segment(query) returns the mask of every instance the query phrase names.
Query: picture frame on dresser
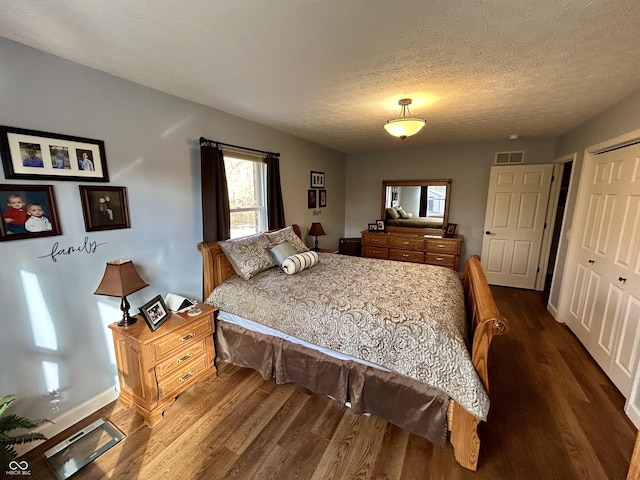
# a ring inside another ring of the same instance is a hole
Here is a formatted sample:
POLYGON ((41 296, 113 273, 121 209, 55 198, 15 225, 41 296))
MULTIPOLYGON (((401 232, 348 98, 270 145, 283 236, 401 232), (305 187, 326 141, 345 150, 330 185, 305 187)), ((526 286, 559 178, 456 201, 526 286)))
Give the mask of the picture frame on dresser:
POLYGON ((449 223, 445 231, 445 237, 454 237, 456 232, 457 224, 453 223, 449 223))
POLYGON ((379 231, 385 231, 385 221, 383 220, 377 220, 376 222, 378 232, 379 231))
POLYGON ((378 230, 378 224, 376 223, 369 223, 368 226, 368 231, 371 232, 377 232, 378 230))
POLYGON ((172 313, 169 309, 160 295, 158 295, 139 309, 141 314, 151 331, 155 331, 167 320, 171 317, 172 313))

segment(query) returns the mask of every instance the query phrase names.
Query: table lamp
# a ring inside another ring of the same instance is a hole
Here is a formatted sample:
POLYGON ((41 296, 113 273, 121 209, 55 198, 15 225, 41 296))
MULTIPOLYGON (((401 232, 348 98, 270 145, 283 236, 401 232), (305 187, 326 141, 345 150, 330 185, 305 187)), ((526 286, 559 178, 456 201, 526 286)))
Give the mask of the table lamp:
POLYGON ((129 311, 130 305, 126 298, 126 296, 139 290, 149 285, 140 277, 135 268, 132 261, 127 259, 119 259, 107 262, 105 271, 102 279, 94 294, 118 297, 122 298, 120 309, 123 313, 122 319, 117 325, 121 327, 126 327, 135 324, 137 319, 129 315, 129 311))
POLYGON ((318 236, 326 235, 320 222, 313 222, 310 229, 308 234, 311 236, 315 236, 315 245, 313 249, 311 250, 318 251, 319 251, 318 242, 318 236))

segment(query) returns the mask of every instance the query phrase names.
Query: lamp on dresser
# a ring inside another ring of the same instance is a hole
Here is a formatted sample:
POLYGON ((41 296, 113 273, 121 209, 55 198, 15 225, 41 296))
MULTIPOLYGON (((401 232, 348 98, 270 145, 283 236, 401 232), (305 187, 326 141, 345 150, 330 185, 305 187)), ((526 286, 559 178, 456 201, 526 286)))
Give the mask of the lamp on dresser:
POLYGON ((313 222, 310 229, 308 234, 315 237, 315 244, 312 250, 317 251, 319 251, 318 242, 318 236, 322 236, 326 234, 320 222, 313 222))
POLYGON ((127 327, 137 322, 136 318, 129 315, 130 304, 125 297, 149 285, 138 274, 132 261, 127 259, 118 259, 107 262, 105 271, 102 279, 94 294, 117 297, 122 297, 120 309, 123 313, 122 319, 117 325, 121 327, 127 327))

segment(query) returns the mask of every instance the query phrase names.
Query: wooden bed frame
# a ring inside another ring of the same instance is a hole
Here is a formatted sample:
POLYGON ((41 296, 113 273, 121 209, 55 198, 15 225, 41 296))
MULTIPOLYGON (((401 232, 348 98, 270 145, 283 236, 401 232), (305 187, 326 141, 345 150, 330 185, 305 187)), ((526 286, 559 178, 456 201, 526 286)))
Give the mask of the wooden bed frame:
MULTIPOLYGON (((493 336, 507 334, 509 327, 508 322, 499 313, 480 263, 480 256, 474 255, 467 260, 464 270, 463 279, 468 321, 472 335, 472 361, 488 394, 489 391, 488 366, 488 355, 493 336)), ((448 428, 450 432, 449 440, 453 447, 455 459, 464 467, 476 471, 478 462, 480 445, 477 427, 481 420, 465 410, 455 400, 450 400, 448 410, 448 428)), ((235 273, 233 268, 218 244, 200 242, 197 246, 203 257, 203 299, 206 299, 214 288, 235 273)), ((301 237, 301 231, 298 225, 293 225, 294 231, 301 237)))

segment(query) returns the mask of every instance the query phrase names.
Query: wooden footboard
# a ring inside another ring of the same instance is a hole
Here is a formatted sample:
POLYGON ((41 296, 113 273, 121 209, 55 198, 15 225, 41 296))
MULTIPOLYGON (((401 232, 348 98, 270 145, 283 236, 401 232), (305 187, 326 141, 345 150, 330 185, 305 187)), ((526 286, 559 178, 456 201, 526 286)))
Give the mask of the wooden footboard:
MULTIPOLYGON (((472 341, 472 361, 487 392, 489 392, 488 369, 488 355, 493 336, 505 334, 508 330, 508 323, 499 313, 480 263, 480 257, 474 255, 467 260, 464 272, 463 281, 470 332, 473 332, 472 341)), ((459 406, 455 401, 450 401, 448 413, 448 425, 450 432, 450 441, 453 447, 456 460, 464 467, 473 470, 477 470, 480 444, 477 428, 480 420, 459 406)), ((205 300, 215 287, 234 274, 234 270, 217 243, 200 243, 196 246, 203 256, 203 299, 205 300)), ((300 226, 294 225, 295 232, 301 237, 300 226)))
MULTIPOLYGON (((488 394, 489 392, 488 363, 489 349, 494 336, 506 334, 509 328, 508 322, 499 313, 480 263, 480 256, 474 255, 467 260, 465 265, 463 281, 469 327, 472 334, 472 361, 488 394)), ((464 467, 476 471, 477 467, 480 445, 480 440, 476 429, 481 420, 466 411, 452 399, 449 406, 449 420, 450 440, 453 447, 456 460, 464 467)))

